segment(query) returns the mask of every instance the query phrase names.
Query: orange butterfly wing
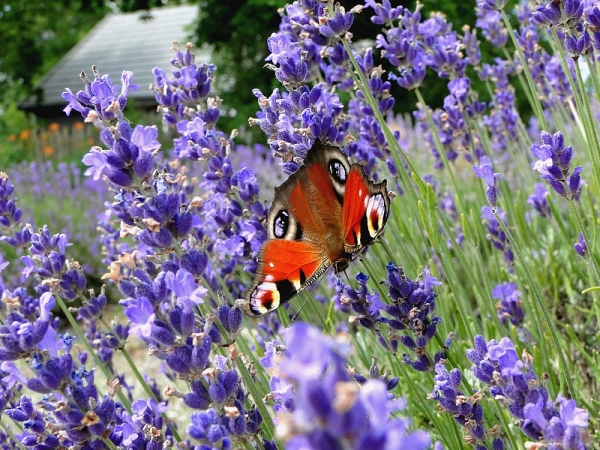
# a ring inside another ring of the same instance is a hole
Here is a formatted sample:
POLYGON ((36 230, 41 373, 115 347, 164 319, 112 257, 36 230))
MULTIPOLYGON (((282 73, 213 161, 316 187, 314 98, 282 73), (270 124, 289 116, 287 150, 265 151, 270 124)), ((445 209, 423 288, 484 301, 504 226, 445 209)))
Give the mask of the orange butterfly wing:
POLYGON ((373 242, 383 229, 389 213, 389 197, 386 186, 386 180, 376 185, 368 179, 364 173, 363 167, 355 163, 351 168, 346 183, 342 215, 345 249, 347 253, 354 253, 373 242))
POLYGON ((351 166, 343 153, 336 147, 324 145, 317 140, 308 153, 304 165, 275 191, 275 198, 267 217, 268 237, 259 254, 259 263, 255 279, 247 291, 244 306, 247 314, 256 317, 269 313, 292 298, 324 273, 330 265, 335 264, 336 272, 345 268, 353 255, 376 238, 385 224, 389 210, 389 200, 385 182, 375 185, 365 175, 362 166, 355 164, 351 166))
POLYGON ((259 254, 259 264, 257 272, 257 278, 249 290, 249 296, 246 311, 250 316, 261 316, 277 308, 282 304, 286 302, 324 273, 331 263, 320 248, 307 241, 292 241, 281 239, 270 239, 265 242, 259 254))

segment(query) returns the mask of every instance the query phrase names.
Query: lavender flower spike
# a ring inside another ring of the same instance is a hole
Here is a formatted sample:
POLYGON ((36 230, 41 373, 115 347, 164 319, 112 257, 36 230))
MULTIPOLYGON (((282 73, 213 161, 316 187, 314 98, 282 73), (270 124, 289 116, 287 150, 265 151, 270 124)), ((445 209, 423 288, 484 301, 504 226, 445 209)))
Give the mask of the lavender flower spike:
POLYGON ((285 409, 278 416, 278 433, 286 442, 286 449, 298 450, 334 448, 359 449, 369 448, 407 450, 423 450, 430 447, 430 436, 424 431, 408 432, 408 420, 390 416, 391 412, 403 409, 406 402, 389 398, 386 385, 378 380, 370 380, 360 386, 353 381, 347 367, 348 346, 334 339, 323 336, 319 330, 304 323, 295 323, 287 331, 286 342, 287 351, 279 366, 282 375, 295 385, 293 410, 285 409))
POLYGON ((579 235, 578 242, 574 244, 574 250, 581 256, 585 258, 589 257, 589 255, 587 245, 583 236, 584 235, 580 233, 579 235))
POLYGON ((485 10, 492 11, 498 11, 503 9, 508 2, 508 0, 478 0, 477 5, 477 7, 485 10))
POLYGON ((574 400, 565 398, 560 394, 552 401, 544 382, 539 380, 533 369, 533 358, 525 351, 521 360, 518 355, 511 340, 505 337, 498 342, 493 340, 486 343, 482 336, 476 336, 474 342, 475 348, 467 351, 468 358, 474 363, 472 369, 475 376, 490 386, 490 392, 495 398, 500 399, 506 404, 510 413, 515 417, 520 428, 529 439, 541 443, 545 448, 585 449, 589 438, 587 430, 589 413, 584 409, 577 408, 574 400))
POLYGON ((531 148, 531 153, 539 160, 535 162, 533 169, 540 172, 542 178, 549 180, 551 186, 558 194, 567 199, 570 200, 576 197, 580 190, 582 166, 578 166, 571 172, 570 166, 573 155, 573 150, 571 146, 565 147, 563 134, 560 131, 552 135, 545 131, 541 131, 540 136, 542 144, 534 144, 531 148))
POLYGON ((491 161, 488 156, 483 156, 480 160, 480 166, 474 166, 473 170, 476 176, 483 179, 486 183, 487 186, 486 191, 486 196, 489 203, 492 208, 496 208, 497 204, 497 190, 495 186, 495 178, 503 176, 499 173, 494 173, 492 166, 491 161))

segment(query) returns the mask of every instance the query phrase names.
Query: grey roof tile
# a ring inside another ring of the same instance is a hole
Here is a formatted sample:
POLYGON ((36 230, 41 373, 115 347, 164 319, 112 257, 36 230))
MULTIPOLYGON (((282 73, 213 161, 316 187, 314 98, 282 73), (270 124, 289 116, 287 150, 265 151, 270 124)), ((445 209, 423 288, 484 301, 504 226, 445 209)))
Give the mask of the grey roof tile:
MULTIPOLYGON (((67 86, 75 93, 84 86, 78 74, 83 70, 92 79, 91 65, 96 64, 101 74, 109 74, 115 84, 120 84, 122 70, 130 70, 134 72, 133 83, 141 85, 137 92, 132 92, 129 96, 140 100, 154 98, 153 94, 147 87, 153 82, 152 69, 159 66, 169 74, 172 67, 169 62, 175 53, 170 49, 173 41, 178 41, 181 48, 190 40, 191 30, 187 29, 198 17, 198 5, 181 5, 131 13, 112 13, 104 18, 44 76, 37 86, 43 92, 41 104, 36 104, 33 96, 20 104, 22 108, 40 106, 65 105, 61 94, 67 86), (148 20, 139 20, 145 16, 153 17, 148 20)), ((195 49, 197 63, 210 62, 210 52, 203 49, 195 49)))

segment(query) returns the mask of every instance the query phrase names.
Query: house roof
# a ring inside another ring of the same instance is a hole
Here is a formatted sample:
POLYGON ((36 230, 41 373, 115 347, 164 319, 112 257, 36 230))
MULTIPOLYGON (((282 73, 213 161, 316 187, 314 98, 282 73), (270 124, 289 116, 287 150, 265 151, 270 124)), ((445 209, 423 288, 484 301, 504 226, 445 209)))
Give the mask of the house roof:
MULTIPOLYGON (((19 105, 21 109, 29 110, 43 117, 50 117, 56 114, 58 108, 64 108, 65 102, 60 95, 67 86, 75 93, 84 87, 78 73, 85 71, 89 78, 93 79, 91 66, 96 64, 101 75, 108 73, 115 84, 119 84, 123 70, 129 70, 134 73, 133 83, 141 85, 137 92, 130 92, 129 98, 134 98, 143 105, 144 100, 155 102, 153 92, 147 88, 154 80, 151 70, 157 66, 162 68, 169 74, 171 67, 170 60, 175 55, 171 49, 173 41, 178 41, 182 49, 189 40, 191 32, 188 28, 198 16, 198 5, 181 5, 131 13, 111 13, 104 18, 43 77, 35 88, 39 95, 28 98, 19 105)), ((200 48, 195 48, 196 63, 209 62, 210 52, 200 48)))

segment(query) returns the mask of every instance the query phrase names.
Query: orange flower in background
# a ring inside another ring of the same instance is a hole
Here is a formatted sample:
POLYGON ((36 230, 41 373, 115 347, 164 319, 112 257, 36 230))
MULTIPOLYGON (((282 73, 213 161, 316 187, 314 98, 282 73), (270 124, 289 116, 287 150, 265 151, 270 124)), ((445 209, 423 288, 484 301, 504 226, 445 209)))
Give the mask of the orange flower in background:
POLYGON ((52 146, 48 145, 46 145, 45 147, 44 145, 43 151, 46 156, 50 156, 53 155, 54 151, 54 149, 52 146))
POLYGON ((52 133, 57 132, 60 128, 60 124, 55 122, 52 122, 48 127, 48 131, 52 133))
POLYGON ((75 122, 77 123, 73 124, 73 129, 76 130, 82 130, 84 127, 84 123, 80 122, 75 122))
POLYGON ((19 134, 19 138, 22 140, 27 140, 30 138, 31 130, 27 129, 26 130, 22 130, 19 134))
POLYGON ((10 142, 14 142, 16 139, 16 135, 12 134, 8 136, 8 141, 10 142))
POLYGON ((87 139, 87 144, 90 146, 94 145, 94 139, 95 138, 91 137, 87 139))

